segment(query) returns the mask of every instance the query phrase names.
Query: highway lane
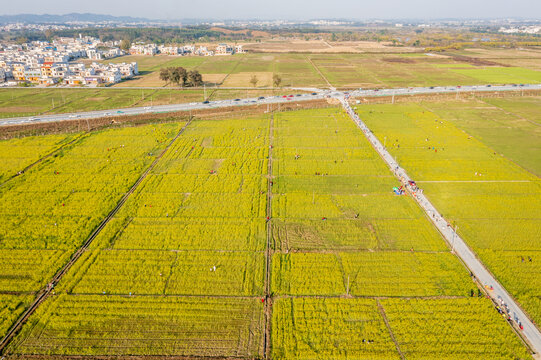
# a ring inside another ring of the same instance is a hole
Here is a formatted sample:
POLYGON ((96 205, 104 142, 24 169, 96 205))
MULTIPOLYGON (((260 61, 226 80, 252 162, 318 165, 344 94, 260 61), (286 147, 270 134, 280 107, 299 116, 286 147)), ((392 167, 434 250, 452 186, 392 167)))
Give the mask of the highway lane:
POLYGON ((186 103, 166 105, 113 109, 92 111, 88 112, 68 113, 56 114, 37 116, 9 118, 0 119, 0 126, 33 123, 43 123, 79 119, 86 119, 121 116, 128 115, 135 115, 149 113, 161 113, 218 108, 236 106, 242 106, 286 103, 296 101, 305 101, 317 99, 321 99, 325 96, 321 93, 311 93, 309 94, 297 94, 295 95, 240 99, 236 99, 213 101, 204 103, 200 102, 196 103, 186 103))
MULTIPOLYGON (((505 304, 504 308, 507 307, 513 326, 520 332, 530 345, 538 359, 541 352, 541 332, 526 315, 520 307, 506 290, 487 269, 465 242, 455 231, 425 196, 422 192, 416 191, 414 198, 426 213, 428 217, 440 232, 446 240, 454 253, 462 260, 480 284, 484 286, 488 294, 494 302, 500 305, 505 304), (524 329, 519 329, 521 324, 524 329)), ((359 127, 373 146, 404 186, 411 189, 408 184, 412 180, 405 171, 391 155, 366 125, 351 108, 346 100, 342 99, 343 106, 353 120, 359 127)))
POLYGON ((541 84, 527 84, 523 85, 482 86, 442 87, 425 87, 370 90, 356 90, 349 92, 336 91, 325 89, 310 89, 298 88, 297 90, 310 90, 314 92, 284 96, 280 96, 212 101, 207 103, 187 103, 153 106, 99 110, 87 112, 69 113, 24 117, 4 118, 0 120, 0 126, 34 123, 41 123, 80 119, 87 119, 128 115, 135 115, 149 113, 160 113, 206 109, 236 106, 259 105, 284 103, 296 101, 305 101, 329 97, 342 98, 345 94, 351 97, 374 97, 389 96, 449 93, 482 92, 531 90, 541 90, 541 84))

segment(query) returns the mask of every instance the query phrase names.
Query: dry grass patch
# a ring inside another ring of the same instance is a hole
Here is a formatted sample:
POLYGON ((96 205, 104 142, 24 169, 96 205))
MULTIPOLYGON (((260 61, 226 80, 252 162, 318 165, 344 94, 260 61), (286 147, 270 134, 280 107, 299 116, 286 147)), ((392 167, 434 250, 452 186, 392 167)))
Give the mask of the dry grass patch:
POLYGON ((257 87, 265 87, 272 86, 272 82, 273 72, 240 72, 242 73, 232 74, 224 81, 223 86, 230 87, 251 87, 254 85, 250 83, 251 78, 255 75, 258 80, 257 87))

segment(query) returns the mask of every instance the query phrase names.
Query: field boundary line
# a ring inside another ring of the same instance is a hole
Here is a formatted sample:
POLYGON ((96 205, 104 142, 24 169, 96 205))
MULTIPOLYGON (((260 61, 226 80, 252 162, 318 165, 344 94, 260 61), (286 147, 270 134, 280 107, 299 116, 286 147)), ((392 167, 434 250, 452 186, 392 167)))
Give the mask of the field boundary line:
POLYGON ((367 126, 353 110, 345 98, 340 98, 344 109, 358 127, 374 149, 408 191, 412 192, 413 198, 442 236, 453 252, 466 266, 469 271, 480 283, 489 288, 488 294, 494 305, 498 303, 500 299, 508 305, 509 313, 513 315, 513 320, 508 323, 518 336, 525 339, 529 349, 537 358, 541 352, 541 332, 515 299, 496 278, 480 259, 477 255, 452 227, 448 226, 449 222, 440 214, 436 208, 426 197, 423 192, 414 192, 408 182, 412 180, 408 175, 367 126))
POLYGON ((308 55, 306 58, 308 61, 317 72, 328 85, 330 89, 334 91, 336 89, 328 80, 323 74, 318 67, 312 60, 308 55))
POLYGON ((149 166, 118 202, 117 204, 94 230, 80 248, 71 256, 70 261, 61 268, 53 277, 46 287, 39 292, 34 302, 30 305, 10 328, 5 335, 0 341, 0 354, 4 355, 4 351, 16 334, 20 331, 22 327, 43 301, 49 297, 53 291, 54 287, 82 255, 101 231, 117 213, 125 203, 131 194, 133 194, 138 187, 179 137, 192 122, 192 117, 186 124, 185 124, 171 141, 149 166))
POLYGON ((397 341, 391 328, 387 317, 384 309, 379 300, 380 299, 376 299, 378 310, 383 319, 386 326, 389 332, 391 338, 395 345, 396 349, 400 356, 402 360, 406 360, 406 359, 403 353, 400 348, 398 341, 397 341))
POLYGON ((208 95, 206 99, 203 100, 208 101, 210 101, 218 90, 222 90, 221 85, 225 84, 224 83, 227 79, 237 68, 243 59, 244 58, 240 58, 235 64, 231 71, 223 78, 220 84, 216 84, 216 85, 213 89, 212 87, 212 92, 208 95))
POLYGON ((532 120, 526 118, 518 114, 516 114, 505 109, 497 105, 491 104, 487 102, 480 97, 476 97, 478 96, 474 97, 486 105, 492 106, 498 109, 508 115, 511 115, 522 120, 524 120, 533 124, 537 126, 541 126, 541 123, 536 122, 532 120))
POLYGON ((271 285, 272 255, 272 210, 272 197, 273 175, 273 143, 274 138, 273 134, 274 128, 274 114, 271 114, 269 120, 269 146, 268 150, 269 154, 268 158, 267 177, 267 194, 266 198, 267 202, 266 211, 266 237, 265 260, 265 322, 263 354, 264 359, 270 359, 271 322, 272 318, 271 314, 272 310, 271 285))
POLYGON ((53 150, 49 153, 40 158, 34 162, 26 166, 26 167, 10 177, 0 184, 0 187, 4 186, 7 183, 15 178, 20 176, 24 174, 24 173, 40 163, 54 155, 59 152, 66 147, 86 137, 92 135, 89 133, 85 133, 68 142, 53 150))

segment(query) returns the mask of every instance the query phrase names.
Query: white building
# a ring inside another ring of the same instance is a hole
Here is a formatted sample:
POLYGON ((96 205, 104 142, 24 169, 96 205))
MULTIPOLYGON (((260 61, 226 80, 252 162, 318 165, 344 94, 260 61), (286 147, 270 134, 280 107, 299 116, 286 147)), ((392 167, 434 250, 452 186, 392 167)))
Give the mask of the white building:
POLYGON ((233 55, 234 51, 234 49, 232 46, 225 44, 219 44, 216 48, 215 55, 222 55, 220 56, 227 55, 233 55))

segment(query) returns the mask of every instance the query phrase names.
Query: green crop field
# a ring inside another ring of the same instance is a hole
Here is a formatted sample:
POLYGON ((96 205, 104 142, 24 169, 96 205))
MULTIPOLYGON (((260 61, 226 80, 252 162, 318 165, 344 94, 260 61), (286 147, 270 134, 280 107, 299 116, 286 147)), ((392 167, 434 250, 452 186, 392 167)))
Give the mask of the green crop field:
MULTIPOLYGON (((399 184, 353 122, 340 108, 283 112, 228 120, 196 119, 189 123, 67 272, 51 293, 30 317, 5 351, 16 358, 76 356, 170 356, 225 358, 322 359, 473 358, 489 354, 493 358, 531 359, 527 349, 485 297, 477 297, 478 287, 415 202, 409 197, 393 195, 392 188, 399 184)), ((4 297, 2 313, 10 312, 0 324, 6 329, 88 236, 185 123, 169 123, 86 133, 55 155, 0 187, 4 224, 0 236, 3 281, 0 289, 14 293, 4 297)), ((38 141, 58 146, 58 137, 38 141)))
POLYGON ((514 97, 512 98, 497 98, 475 99, 467 101, 452 101, 423 103, 424 107, 444 118, 452 121, 454 125, 470 134, 498 152, 503 154, 507 157, 538 176, 541 176, 541 110, 541 97, 514 97))
POLYGON ((459 103, 440 104, 436 103, 364 106, 359 111, 361 116, 381 140, 387 142, 387 147, 401 164, 418 183, 428 197, 451 224, 458 226, 458 232, 476 252, 480 258, 537 322, 541 321, 539 305, 541 270, 538 265, 541 232, 541 179, 518 165, 538 171, 541 154, 539 146, 539 132, 535 123, 540 113, 524 105, 523 118, 504 109, 516 110, 520 105, 536 103, 537 99, 519 98, 510 100, 489 99, 479 106, 477 101, 461 103, 460 110, 454 113, 454 109, 459 108, 459 103), (518 153, 527 147, 529 156, 518 153), (491 108, 491 103, 503 105, 491 108), (435 109, 433 113, 426 109, 435 109))
POLYGON ((198 57, 192 56, 124 56, 107 61, 114 62, 138 62, 140 76, 117 84, 112 88, 36 88, 0 89, 0 118, 120 108, 126 107, 198 102, 205 100, 205 91, 200 89, 173 89, 158 77, 161 68, 181 66, 188 70, 197 69, 202 75, 207 88, 207 99, 216 100, 287 94, 287 89, 269 90, 273 85, 273 75, 281 76, 281 87, 311 87, 326 88, 330 85, 339 88, 382 88, 421 86, 443 86, 517 83, 541 83, 540 53, 532 52, 525 58, 511 52, 492 50, 481 54, 473 53, 459 54, 463 55, 486 57, 489 65, 478 64, 451 54, 447 56, 429 56, 425 54, 377 54, 259 53, 237 54, 233 56, 198 57), (259 80, 255 88, 250 82, 253 75, 259 80))
MULTIPOLYGON (((277 74, 282 78, 284 86, 303 87, 328 87, 327 81, 336 87, 356 88, 418 86, 494 84, 507 83, 541 83, 541 73, 538 67, 529 62, 508 67, 498 62, 498 55, 494 56, 494 65, 472 65, 465 60, 460 60, 450 56, 442 56, 438 57, 421 54, 414 56, 410 54, 308 54, 274 53, 237 54, 231 57, 207 57, 133 56, 116 58, 113 62, 128 61, 140 61, 139 68, 143 73, 140 80, 133 80, 116 86, 127 86, 131 83, 141 86, 161 86, 166 84, 157 79, 157 72, 161 67, 182 66, 188 69, 197 69, 209 83, 217 83, 224 86, 252 86, 249 82, 251 75, 256 75, 260 81, 258 86, 271 86, 270 81, 266 80, 268 74, 277 74)), ((508 60, 507 54, 501 54, 502 60, 508 60)), ((539 54, 531 59, 539 61, 539 54)))

